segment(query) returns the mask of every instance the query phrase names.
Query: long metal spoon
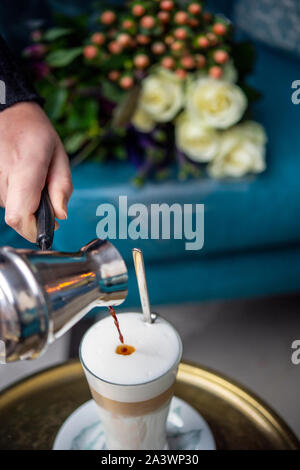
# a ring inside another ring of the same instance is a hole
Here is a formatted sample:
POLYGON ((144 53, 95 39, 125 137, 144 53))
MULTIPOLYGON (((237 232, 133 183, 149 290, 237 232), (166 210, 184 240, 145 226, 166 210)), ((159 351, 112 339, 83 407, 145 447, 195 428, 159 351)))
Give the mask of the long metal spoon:
POLYGON ((143 318, 145 322, 152 323, 156 319, 156 314, 151 314, 150 304, 148 291, 147 286, 145 270, 144 260, 142 252, 140 249, 134 248, 132 251, 134 263, 137 279, 139 292, 142 308, 143 314, 143 318))

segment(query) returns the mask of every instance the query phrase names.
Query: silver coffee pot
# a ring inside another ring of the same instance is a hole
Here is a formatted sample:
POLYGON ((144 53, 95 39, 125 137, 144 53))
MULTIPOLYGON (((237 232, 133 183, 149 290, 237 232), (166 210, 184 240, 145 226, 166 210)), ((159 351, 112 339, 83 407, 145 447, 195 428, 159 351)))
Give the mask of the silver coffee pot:
POLYGON ((127 269, 124 261, 116 248, 108 241, 96 239, 74 253, 66 253, 55 251, 38 251, 5 247, 0 248, 0 363, 36 358, 45 350, 48 345, 67 331, 89 311, 96 306, 115 306, 121 304, 127 296, 127 269))

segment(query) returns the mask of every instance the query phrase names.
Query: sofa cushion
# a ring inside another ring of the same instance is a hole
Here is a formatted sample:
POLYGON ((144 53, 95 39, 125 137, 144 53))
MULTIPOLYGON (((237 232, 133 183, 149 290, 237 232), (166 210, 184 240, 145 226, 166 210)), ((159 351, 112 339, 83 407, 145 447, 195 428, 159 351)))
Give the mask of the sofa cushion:
POLYGON ((234 24, 255 39, 260 40, 269 45, 280 49, 294 53, 300 57, 300 17, 299 0, 235 0, 234 4, 233 17, 234 24))

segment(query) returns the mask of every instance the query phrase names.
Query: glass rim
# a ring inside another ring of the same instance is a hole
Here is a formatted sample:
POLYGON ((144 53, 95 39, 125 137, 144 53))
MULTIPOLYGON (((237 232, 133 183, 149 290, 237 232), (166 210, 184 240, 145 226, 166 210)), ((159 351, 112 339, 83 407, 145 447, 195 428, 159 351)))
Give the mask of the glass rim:
MULTIPOLYGON (((168 374, 174 367, 174 366, 178 366, 182 357, 183 347, 182 343, 181 338, 175 327, 167 320, 162 316, 155 312, 158 318, 161 318, 172 327, 175 333, 178 340, 179 348, 178 356, 172 365, 162 374, 155 378, 148 381, 130 384, 124 384, 110 381, 102 378, 98 376, 88 368, 82 357, 82 345, 87 334, 95 325, 103 320, 103 319, 109 317, 107 316, 90 326, 81 339, 79 347, 79 357, 82 367, 86 370, 93 376, 97 379, 103 382, 108 384, 113 385, 124 387, 131 387, 129 386, 135 387, 149 384, 154 382, 168 374)), ((129 313, 134 313, 142 315, 142 312, 121 312, 118 315, 129 313)))

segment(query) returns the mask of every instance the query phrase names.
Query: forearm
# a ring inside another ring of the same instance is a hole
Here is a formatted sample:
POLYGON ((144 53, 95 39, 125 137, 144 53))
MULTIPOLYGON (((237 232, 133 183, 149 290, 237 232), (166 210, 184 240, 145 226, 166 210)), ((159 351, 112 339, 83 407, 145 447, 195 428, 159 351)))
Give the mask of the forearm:
POLYGON ((0 35, 0 79, 2 82, 0 85, 0 111, 2 111, 16 103, 27 101, 35 101, 42 105, 43 100, 36 92, 24 73, 20 65, 11 53, 2 37, 0 35))

